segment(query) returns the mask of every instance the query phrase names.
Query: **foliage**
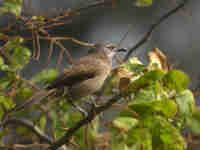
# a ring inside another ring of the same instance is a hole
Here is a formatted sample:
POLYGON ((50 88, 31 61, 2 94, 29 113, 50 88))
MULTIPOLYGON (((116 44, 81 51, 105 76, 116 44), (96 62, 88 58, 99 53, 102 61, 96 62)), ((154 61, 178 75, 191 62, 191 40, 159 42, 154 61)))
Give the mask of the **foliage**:
POLYGON ((0 8, 0 12, 3 13, 10 13, 14 14, 17 18, 20 17, 21 13, 22 5, 22 0, 4 0, 4 7, 0 8))
MULTIPOLYGON (((150 150, 183 150, 186 144, 182 135, 181 134, 181 130, 186 126, 192 126, 193 130, 198 130, 198 110, 195 111, 194 100, 192 93, 188 89, 189 79, 185 73, 179 70, 174 69, 166 71, 167 70, 163 70, 162 65, 156 65, 156 63, 161 63, 161 62, 150 59, 150 65, 143 65, 137 58, 133 58, 128 62, 120 66, 118 72, 113 73, 113 82, 110 82, 107 88, 119 88, 123 86, 124 89, 119 91, 129 95, 122 98, 127 101, 127 106, 120 110, 120 114, 111 122, 106 124, 109 129, 109 132, 103 133, 98 133, 99 123, 98 119, 93 122, 93 126, 83 128, 74 134, 74 143, 78 144, 82 147, 86 148, 94 146, 98 149, 101 149, 105 142, 110 143, 106 146, 110 149, 141 149, 141 147, 150 150), (126 78, 128 82, 119 81, 126 78), (105 136, 107 141, 101 139, 105 136), (195 125, 192 123, 195 119, 195 125), (87 138, 87 142, 84 140, 87 138)), ((0 80, 1 89, 6 92, 0 92, 0 102, 2 107, 0 107, 0 117, 2 118, 6 113, 4 109, 8 110, 26 100, 33 95, 33 88, 29 87, 22 81, 19 73, 30 60, 30 51, 23 46, 23 39, 19 37, 6 43, 6 51, 8 56, 12 58, 11 64, 5 64, 4 60, 1 56, 0 63, 0 68, 7 74, 0 80)), ((78 113, 72 112, 70 108, 71 107, 62 96, 56 104, 49 100, 45 105, 49 111, 48 115, 40 110, 40 106, 34 107, 31 109, 11 114, 12 117, 24 117, 33 111, 39 111, 41 115, 28 118, 32 121, 44 132, 46 131, 48 116, 50 114, 52 121, 51 128, 56 139, 61 137, 64 135, 68 128, 73 127, 82 116, 78 113)), ((31 82, 35 84, 42 84, 44 86, 48 85, 58 74, 57 70, 51 69, 43 70, 32 78, 31 82)), ((26 134, 30 136, 34 136, 32 132, 22 126, 18 126, 16 132, 19 134, 26 134)), ((5 136, 6 132, 1 136, 5 136)), ((106 90, 111 92, 113 90, 106 90)))
MULTIPOLYGON (((107 128, 107 132, 99 132, 102 123, 98 117, 87 126, 83 127, 74 134, 71 140, 72 145, 78 146, 84 149, 138 150, 144 149, 149 150, 184 150, 186 147, 186 143, 181 132, 183 128, 190 127, 193 132, 200 133, 200 109, 195 107, 193 93, 188 89, 189 85, 189 77, 183 72, 176 69, 168 69, 166 58, 162 61, 157 57, 150 57, 149 65, 145 65, 136 58, 130 59, 127 63, 123 64, 111 73, 113 78, 108 84, 103 97, 111 97, 115 91, 122 93, 120 107, 116 109, 120 112, 113 121, 103 124, 107 128)), ((64 97, 59 97, 55 94, 48 97, 43 97, 46 101, 32 106, 24 110, 9 113, 12 108, 25 102, 33 97, 36 91, 35 87, 38 85, 45 87, 57 77, 58 73, 55 69, 47 69, 43 70, 29 80, 24 80, 20 73, 31 60, 31 53, 29 49, 24 46, 24 39, 20 37, 16 37, 8 40, 1 48, 4 52, 5 57, 0 56, 0 66, 3 76, 0 80, 0 119, 2 125, 8 118, 27 118, 45 134, 49 134, 49 130, 51 130, 53 139, 59 139, 82 118, 81 114, 73 111, 64 97)), ((4 7, 0 9, 0 12, 12 12, 16 17, 20 17, 22 0, 4 0, 4 7)), ((20 124, 16 126, 16 133, 20 135, 25 135, 32 138, 35 134, 32 130, 20 124)), ((141 7, 151 6, 153 0, 136 0, 136 6, 141 7)), ((1 128, 0 138, 1 139, 12 131, 7 125, 1 128)), ((40 16, 33 16, 31 21, 44 21, 44 17, 40 16)), ((40 139, 34 139, 33 143, 40 142, 40 139)), ((153 55, 156 56, 161 52, 157 51, 153 55)), ((0 34, 1 37, 6 37, 8 35, 0 34)))
POLYGON ((152 0, 136 0, 136 4, 135 2, 136 6, 141 7, 147 7, 152 5, 152 0))

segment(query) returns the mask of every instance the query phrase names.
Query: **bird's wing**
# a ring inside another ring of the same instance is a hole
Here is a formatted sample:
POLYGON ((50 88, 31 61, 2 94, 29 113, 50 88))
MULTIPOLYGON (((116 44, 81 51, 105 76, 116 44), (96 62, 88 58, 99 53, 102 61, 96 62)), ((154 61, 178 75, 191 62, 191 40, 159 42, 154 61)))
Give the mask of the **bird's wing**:
POLYGON ((76 62, 71 66, 73 67, 69 69, 65 69, 63 73, 56 78, 47 88, 48 89, 57 88, 65 86, 71 86, 81 82, 85 80, 87 80, 94 77, 98 72, 99 68, 98 70, 100 63, 99 65, 99 61, 92 59, 87 59, 87 57, 85 57, 76 62))

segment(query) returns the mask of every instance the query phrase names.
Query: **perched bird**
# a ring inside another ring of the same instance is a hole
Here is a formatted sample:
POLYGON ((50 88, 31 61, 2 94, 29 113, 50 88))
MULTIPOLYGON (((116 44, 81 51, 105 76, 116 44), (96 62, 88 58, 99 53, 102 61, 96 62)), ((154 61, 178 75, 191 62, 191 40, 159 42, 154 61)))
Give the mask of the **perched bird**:
MULTIPOLYGON (((112 59, 116 52, 125 51, 127 50, 123 49, 119 49, 114 46, 110 44, 106 45, 99 43, 101 44, 95 44, 93 48, 92 48, 88 51, 88 55, 82 57, 78 60, 74 62, 70 68, 64 70, 64 72, 55 79, 46 89, 46 90, 50 90, 54 89, 57 91, 61 91, 65 90, 66 87, 67 89, 67 95, 69 103, 71 103, 74 107, 74 100, 77 100, 85 96, 86 96, 90 95, 99 90, 102 86, 105 80, 109 74, 112 68, 112 59)), ((80 112, 82 111, 79 108, 80 112)))
POLYGON ((67 96, 68 96, 72 97, 68 99, 68 102, 72 104, 74 106, 81 112, 80 108, 78 108, 74 105, 73 101, 75 101, 81 98, 82 97, 90 95, 94 93, 99 90, 102 86, 105 80, 109 74, 112 68, 112 59, 116 52, 125 51, 127 50, 125 49, 119 49, 115 47, 116 46, 110 44, 106 45, 99 43, 94 45, 94 48, 90 49, 87 56, 83 56, 78 60, 73 63, 71 68, 69 69, 65 69, 63 73, 54 80, 47 88, 48 90, 56 88, 57 89, 61 89, 66 87, 68 88, 68 92, 67 96))
POLYGON ((87 96, 95 92, 99 89, 100 89, 111 70, 112 68, 112 58, 118 50, 119 51, 126 51, 123 49, 118 49, 116 48, 112 45, 108 45, 104 46, 103 44, 96 44, 90 51, 89 49, 88 55, 82 57, 78 60, 73 63, 71 68, 69 69, 65 69, 63 73, 54 80, 47 88, 48 90, 51 89, 55 88, 59 89, 60 88, 67 87, 70 95, 73 99, 77 99, 81 97, 87 96))

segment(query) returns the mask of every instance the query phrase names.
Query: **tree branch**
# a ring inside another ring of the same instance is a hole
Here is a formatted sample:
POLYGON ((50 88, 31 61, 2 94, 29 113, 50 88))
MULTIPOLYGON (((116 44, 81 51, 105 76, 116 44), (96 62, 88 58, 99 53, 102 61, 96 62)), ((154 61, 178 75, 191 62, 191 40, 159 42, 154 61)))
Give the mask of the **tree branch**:
POLYGON ((72 22, 68 20, 72 19, 72 17, 80 15, 82 13, 91 9, 93 9, 104 6, 112 6, 113 2, 113 0, 99 0, 95 2, 91 4, 90 4, 87 6, 72 10, 67 13, 68 9, 64 15, 56 17, 57 18, 49 19, 43 26, 43 28, 48 29, 46 28, 50 28, 54 26, 57 26, 67 24, 63 22, 59 22, 61 18, 62 19, 66 19, 66 21, 64 22, 70 23, 72 22), (52 23, 54 24, 51 24, 52 23))
POLYGON ((48 147, 48 144, 39 144, 35 143, 37 144, 25 144, 27 145, 19 144, 15 144, 8 146, 0 146, 0 150, 8 150, 23 149, 32 149, 33 147, 37 147, 44 148, 48 147))
POLYGON ((52 144, 53 143, 53 139, 44 133, 35 125, 30 121, 25 119, 18 119, 12 118, 14 119, 9 119, 5 121, 2 125, 4 127, 8 125, 9 124, 14 124, 21 125, 26 127, 36 134, 39 138, 49 144, 52 144))
POLYGON ((94 106, 90 111, 89 113, 88 111, 88 115, 87 117, 82 119, 78 122, 77 122, 75 126, 69 129, 68 130, 63 137, 62 137, 55 142, 49 147, 48 146, 47 150, 55 150, 65 144, 68 144, 70 139, 77 130, 78 130, 85 125, 87 125, 89 123, 99 114, 112 106, 112 104, 116 103, 122 96, 123 95, 119 94, 113 97, 107 102, 101 106, 94 106))
POLYGON ((147 42, 149 38, 152 34, 155 29, 164 21, 174 14, 186 5, 187 2, 189 2, 189 0, 183 0, 181 4, 180 4, 175 8, 171 10, 167 13, 162 16, 159 20, 150 26, 149 30, 140 41, 137 42, 129 51, 126 55, 123 60, 124 62, 128 60, 132 53, 135 51, 141 46, 147 42))

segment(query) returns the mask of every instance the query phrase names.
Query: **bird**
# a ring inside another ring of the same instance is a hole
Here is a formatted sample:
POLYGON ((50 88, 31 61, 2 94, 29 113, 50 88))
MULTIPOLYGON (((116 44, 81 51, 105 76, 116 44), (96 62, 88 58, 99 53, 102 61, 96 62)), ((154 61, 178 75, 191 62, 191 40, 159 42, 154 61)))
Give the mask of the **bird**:
POLYGON ((65 97, 67 97, 67 101, 71 104, 83 114, 85 114, 85 113, 81 108, 74 104, 75 101, 79 100, 83 97, 91 95, 97 91, 101 88, 112 69, 112 59, 118 51, 119 52, 126 52, 126 48, 118 48, 112 44, 109 44, 97 43, 88 51, 88 55, 80 57, 80 59, 74 61, 70 68, 68 68, 64 69, 63 73, 62 73, 51 82, 46 88, 47 91, 51 90, 60 91, 65 91, 66 88, 68 92, 60 92, 62 93, 66 93, 65 97))
POLYGON ((105 45, 101 43, 96 43, 94 47, 89 50, 87 56, 82 56, 79 60, 75 61, 69 69, 65 69, 63 73, 56 78, 47 88, 47 90, 55 89, 62 89, 66 87, 67 87, 68 91, 67 97, 71 96, 68 98, 68 102, 71 104, 82 113, 81 108, 74 105, 74 101, 75 101, 82 98, 83 97, 90 95, 94 93, 100 89, 104 83, 105 79, 107 78, 109 74, 112 69, 112 59, 118 51, 119 52, 126 52, 126 48, 118 48, 112 44, 109 44, 105 45))

